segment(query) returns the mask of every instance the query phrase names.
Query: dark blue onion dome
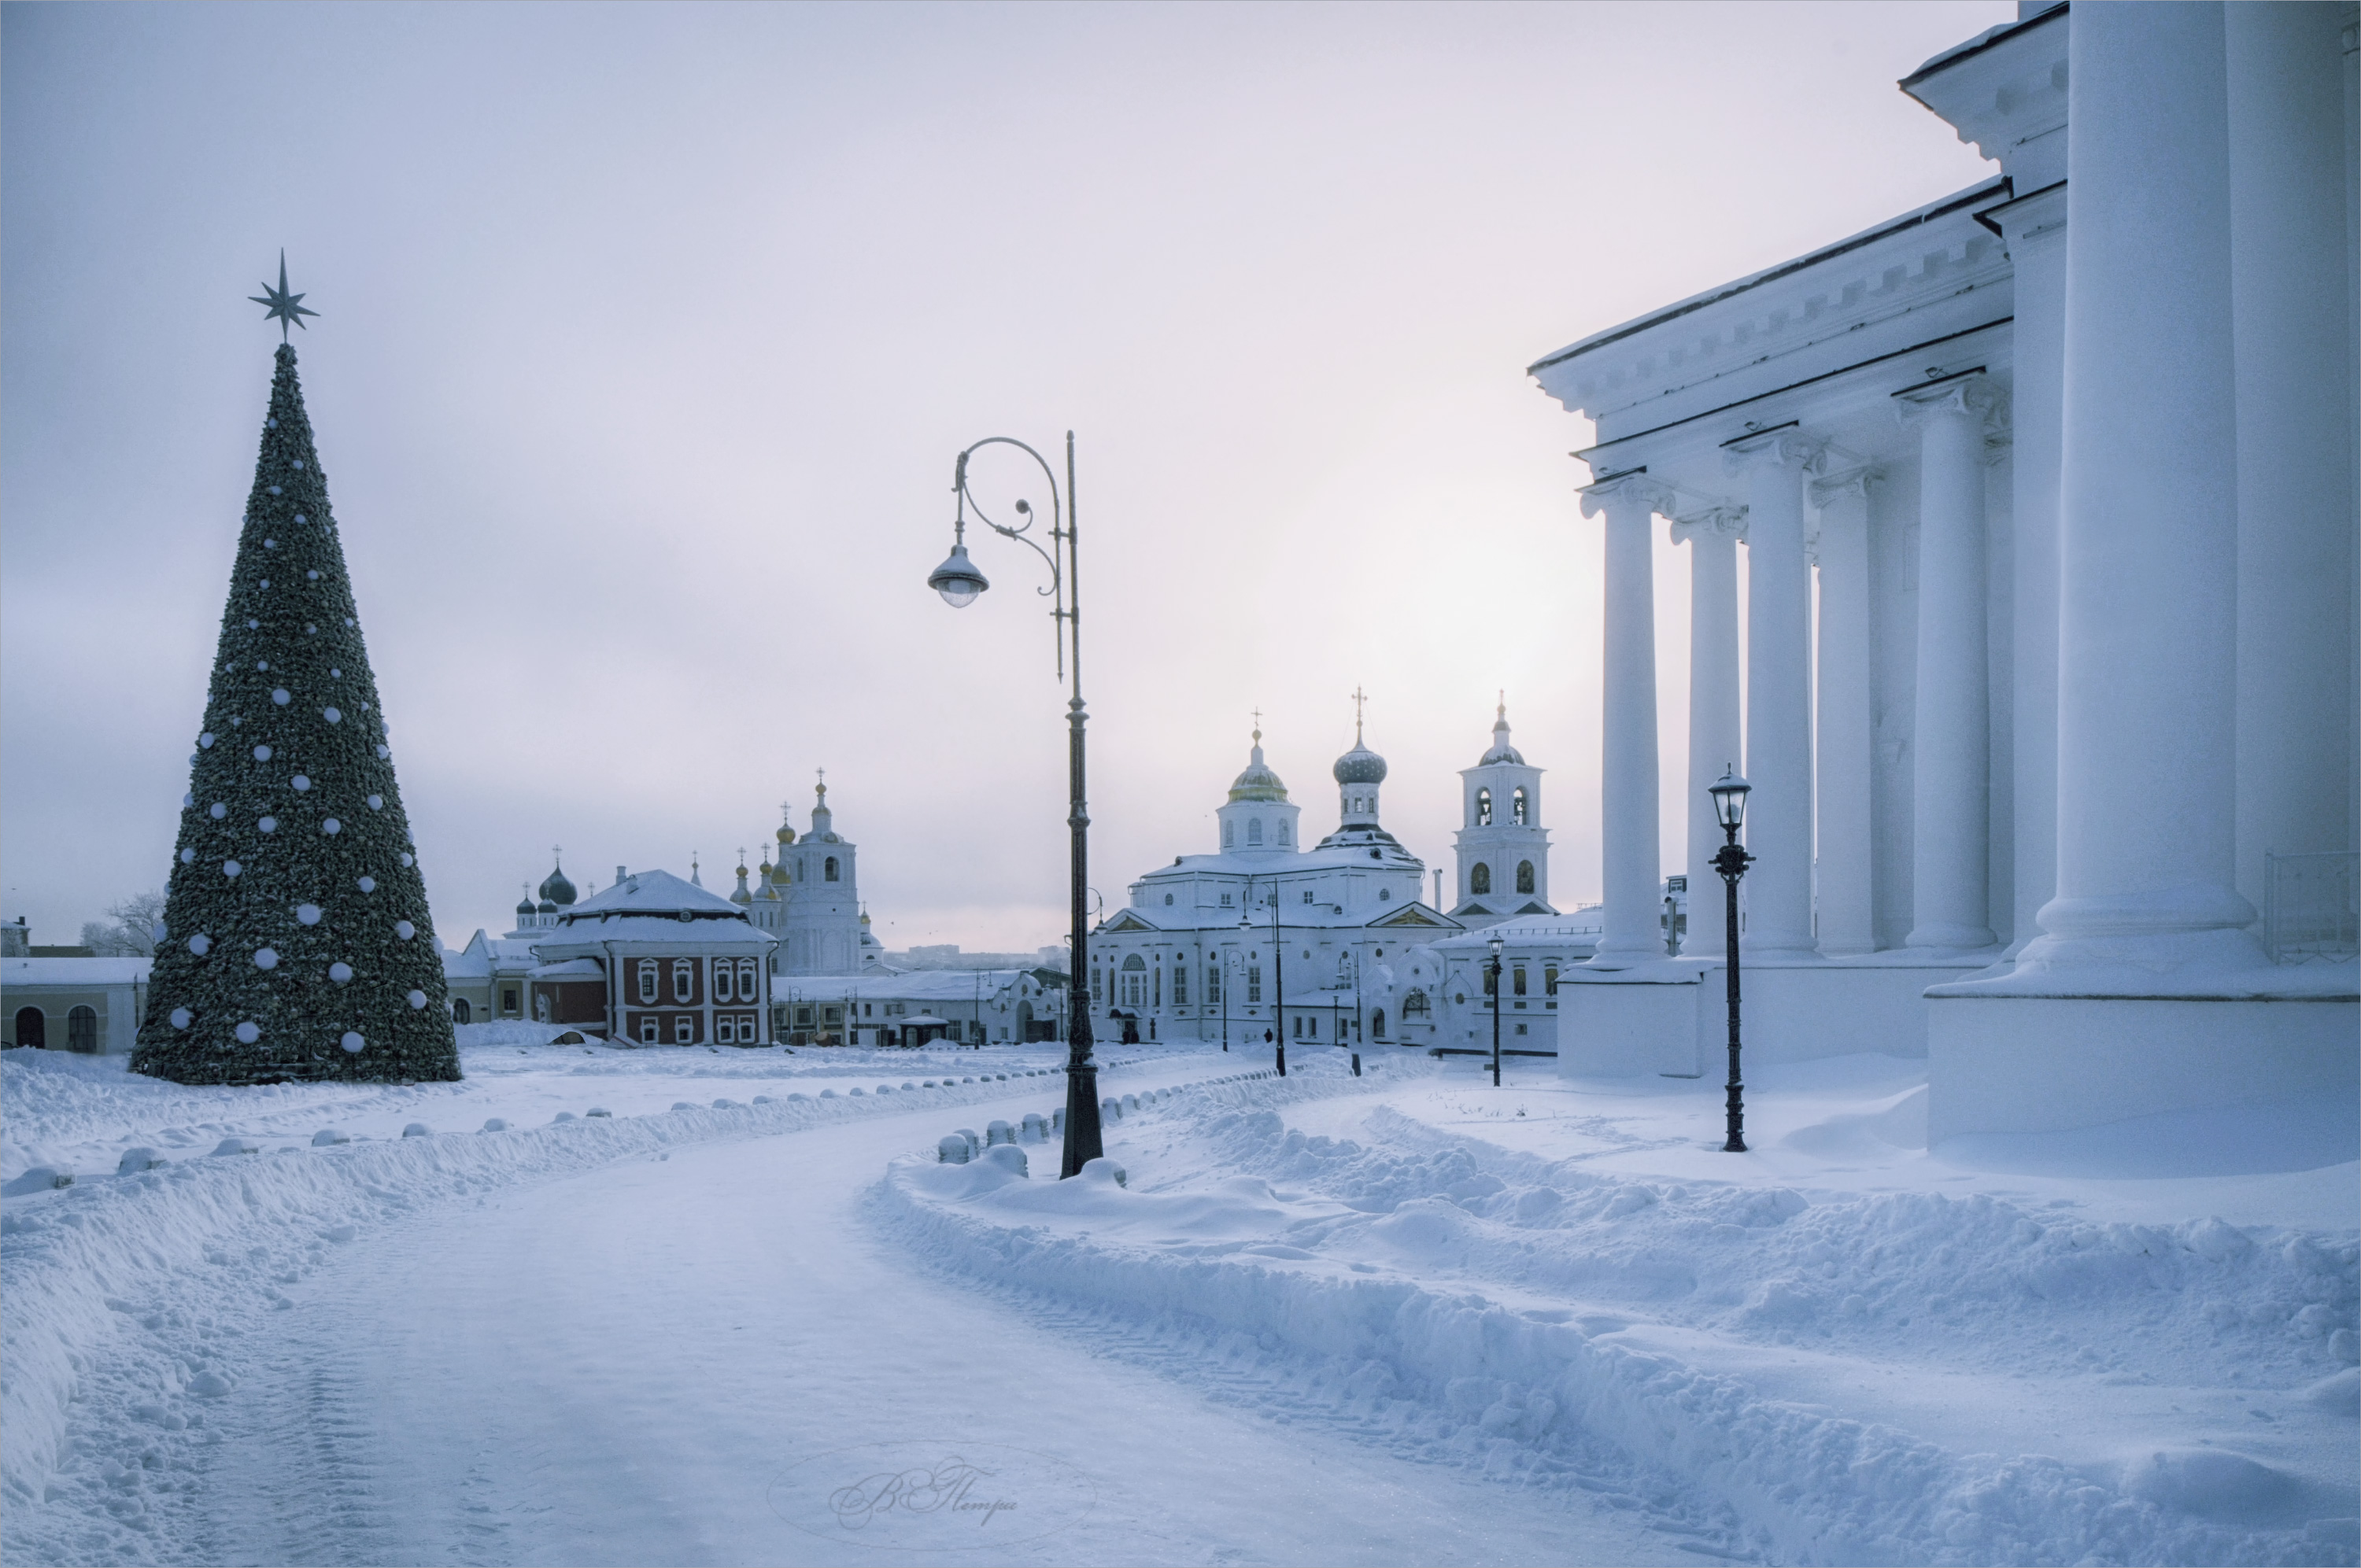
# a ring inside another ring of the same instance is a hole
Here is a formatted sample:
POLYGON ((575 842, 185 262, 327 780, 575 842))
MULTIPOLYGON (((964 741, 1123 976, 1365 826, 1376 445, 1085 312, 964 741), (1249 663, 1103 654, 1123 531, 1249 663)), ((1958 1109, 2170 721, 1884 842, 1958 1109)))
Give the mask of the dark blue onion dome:
POLYGON ((569 906, 576 903, 577 895, 577 888, 564 875, 561 865, 540 885, 538 895, 545 905, 569 906))
POLYGON ((1504 763, 1521 766, 1526 765, 1525 761, 1510 741, 1509 724, 1505 718, 1505 701, 1503 696, 1498 709, 1491 747, 1479 760, 1478 767, 1504 763))
POLYGON ((1253 732, 1253 744, 1248 766, 1235 779, 1228 795, 1229 802, 1254 801, 1287 802, 1288 797, 1286 787, 1277 773, 1266 763, 1260 742, 1262 736, 1258 727, 1253 732))
POLYGON ((521 919, 536 914, 535 905, 529 896, 521 901, 514 911, 521 919))
POLYGON ((1365 747, 1357 722, 1355 746, 1337 759, 1333 768, 1333 775, 1339 785, 1360 784, 1380 784, 1388 774, 1388 765, 1382 756, 1365 747))

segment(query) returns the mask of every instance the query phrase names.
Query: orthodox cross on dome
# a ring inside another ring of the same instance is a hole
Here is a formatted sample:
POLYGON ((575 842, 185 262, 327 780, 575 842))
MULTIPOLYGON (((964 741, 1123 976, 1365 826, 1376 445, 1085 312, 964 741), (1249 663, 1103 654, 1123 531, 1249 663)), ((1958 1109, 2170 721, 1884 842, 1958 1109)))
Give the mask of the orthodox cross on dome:
POLYGON ((282 342, 287 341, 289 325, 303 326, 302 316, 317 316, 319 313, 302 306, 300 302, 304 294, 289 292, 284 254, 282 247, 278 287, 274 290, 267 280, 262 285, 266 291, 266 295, 248 297, 252 302, 265 304, 268 308, 266 320, 280 320, 282 326, 282 342))
POLYGON ((1366 695, 1357 685, 1352 696, 1356 707, 1356 746, 1361 743, 1364 705, 1366 701, 1366 695))
POLYGON ((1258 707, 1251 710, 1254 721, 1253 729, 1254 740, 1258 742, 1262 737, 1260 727, 1261 711, 1258 707))

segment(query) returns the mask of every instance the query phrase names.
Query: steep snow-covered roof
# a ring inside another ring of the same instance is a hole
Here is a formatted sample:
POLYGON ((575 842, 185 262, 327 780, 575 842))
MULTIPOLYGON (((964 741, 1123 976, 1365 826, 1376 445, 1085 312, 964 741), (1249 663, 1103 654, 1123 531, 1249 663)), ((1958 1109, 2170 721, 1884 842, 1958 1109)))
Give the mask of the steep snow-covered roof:
POLYGON ((562 912, 562 922, 568 925, 586 919, 617 916, 676 916, 685 912, 695 917, 743 919, 743 911, 725 897, 660 869, 633 872, 622 881, 562 912))

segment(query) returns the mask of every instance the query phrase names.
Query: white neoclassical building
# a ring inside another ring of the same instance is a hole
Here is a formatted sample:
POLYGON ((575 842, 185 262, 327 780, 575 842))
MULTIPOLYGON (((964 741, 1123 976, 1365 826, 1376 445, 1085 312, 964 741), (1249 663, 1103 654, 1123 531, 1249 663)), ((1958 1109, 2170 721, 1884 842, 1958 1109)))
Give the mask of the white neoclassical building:
POLYGON ((1588 336, 1531 367, 1544 391, 1596 423, 1583 509, 1605 532, 1604 927, 1596 955, 1562 992, 1568 1071, 1719 1072, 1722 899, 1707 784, 1732 762, 1752 783, 1743 904, 1749 1046, 1760 1057, 1928 1051, 1932 1134, 2059 1128, 2257 1097, 2356 1092, 2356 982, 2350 954, 2356 797, 2356 159, 2353 5, 2041 5, 1919 67, 1901 87, 1999 165, 1992 179, 1808 254, 1588 336), (1658 785, 1652 542, 1665 526, 1689 556, 1688 955, 1665 960, 1658 929, 1658 785))

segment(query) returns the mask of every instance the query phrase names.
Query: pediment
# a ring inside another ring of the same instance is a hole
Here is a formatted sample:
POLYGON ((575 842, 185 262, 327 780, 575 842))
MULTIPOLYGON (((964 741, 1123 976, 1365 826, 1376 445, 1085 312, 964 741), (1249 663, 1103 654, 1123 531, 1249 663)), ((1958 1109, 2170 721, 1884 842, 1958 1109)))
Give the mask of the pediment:
POLYGON ((1124 912, 1103 928, 1110 933, 1146 932, 1158 929, 1129 912, 1124 912))
POLYGON ((1417 905, 1409 905, 1393 914, 1371 922, 1374 927, 1444 927, 1455 923, 1433 916, 1417 905))

